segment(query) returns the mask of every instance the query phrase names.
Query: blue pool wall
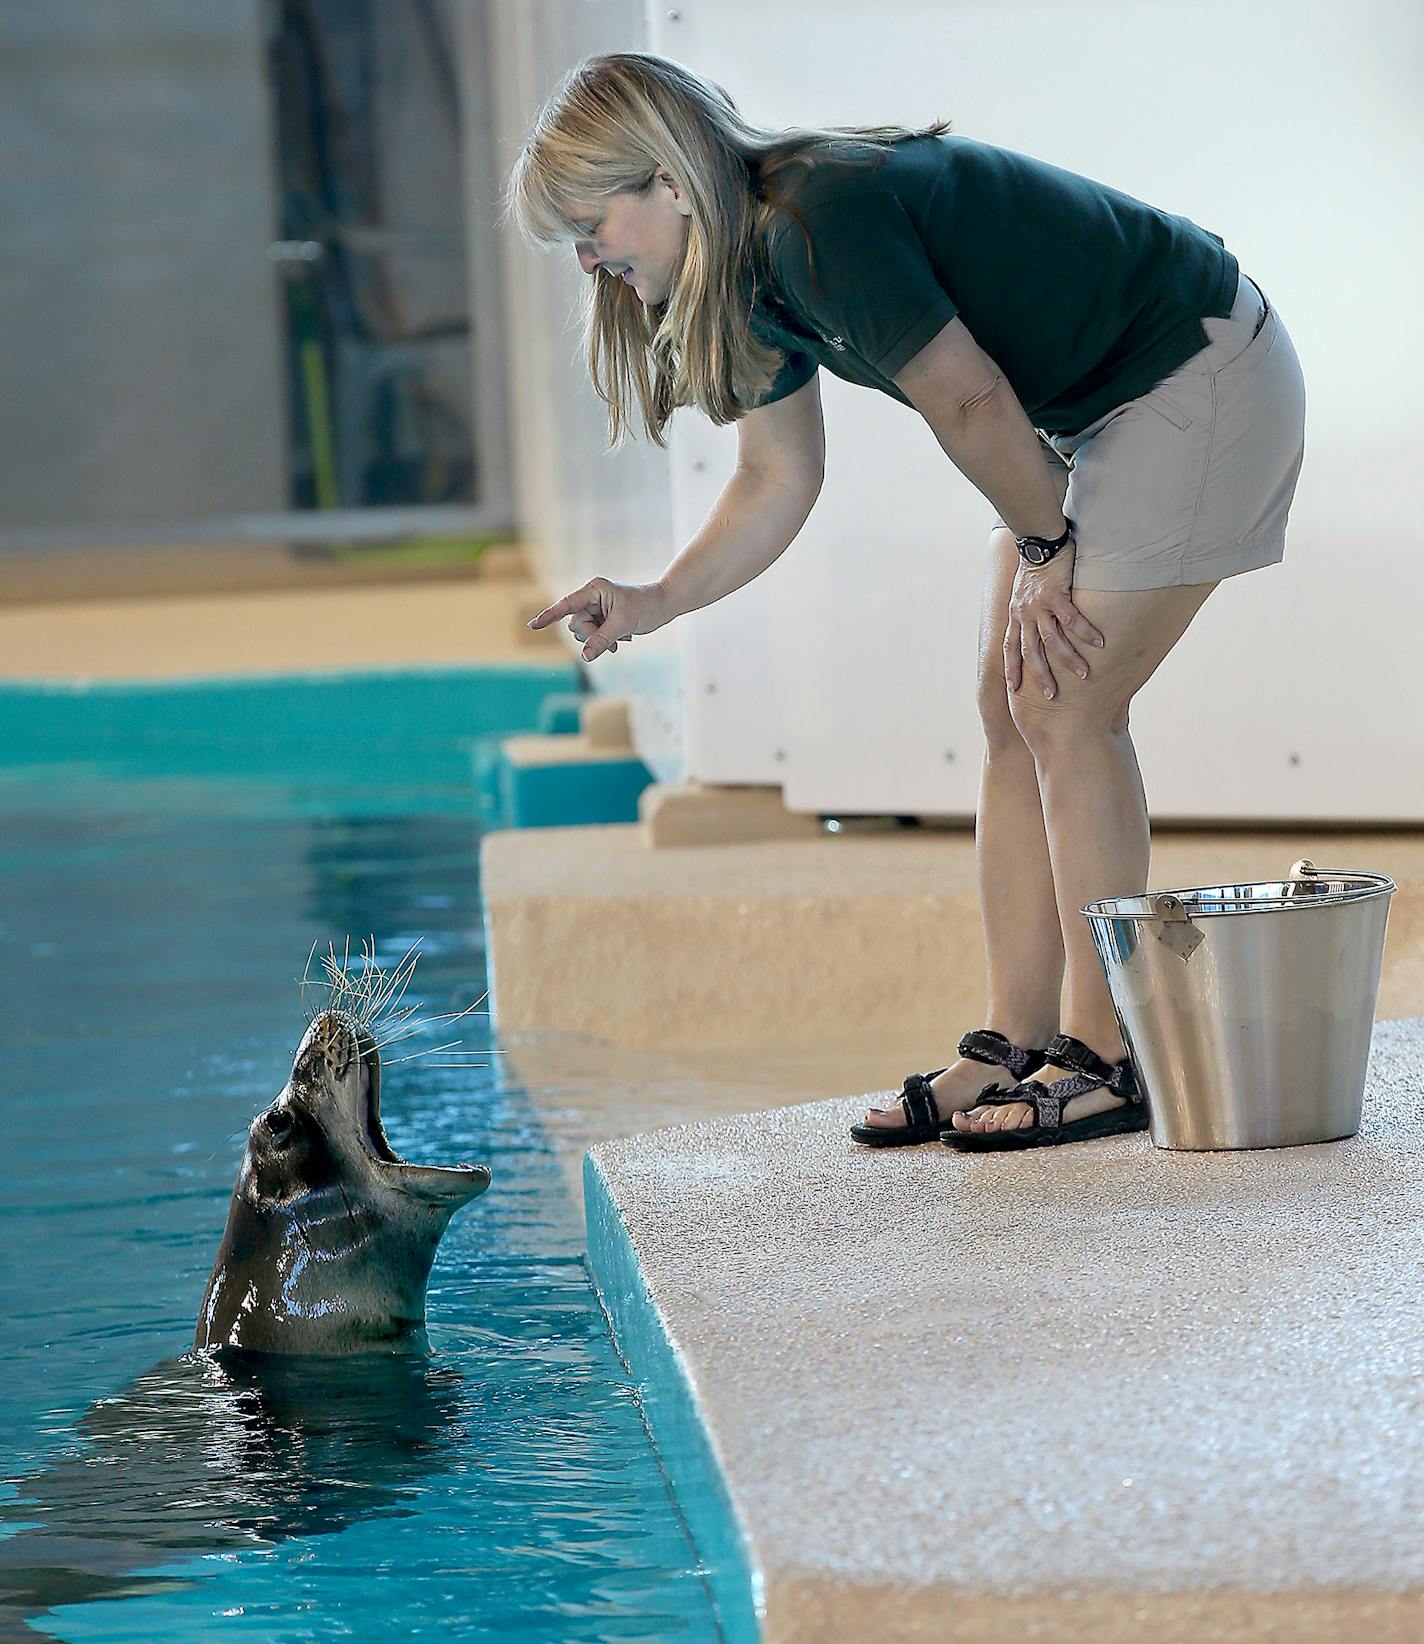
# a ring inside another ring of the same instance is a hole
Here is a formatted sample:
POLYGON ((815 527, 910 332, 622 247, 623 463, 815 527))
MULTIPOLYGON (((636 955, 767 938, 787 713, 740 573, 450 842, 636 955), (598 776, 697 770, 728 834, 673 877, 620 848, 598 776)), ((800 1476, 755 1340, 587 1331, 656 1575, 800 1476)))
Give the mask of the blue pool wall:
POLYGON ((726 1644, 759 1644, 765 1612, 762 1577, 749 1555, 747 1538, 726 1488, 724 1474, 700 1416, 685 1365, 662 1325, 661 1313, 649 1293, 634 1245, 593 1150, 584 1156, 583 1184, 588 1264, 622 1358, 636 1382, 648 1425, 702 1563, 726 1644))
POLYGON ((69 763, 121 776, 204 776, 302 780, 358 772, 377 787, 469 785, 473 748, 481 738, 536 731, 546 697, 578 691, 581 679, 575 663, 450 669, 377 670, 145 682, 21 682, 0 688, 0 765, 8 769, 69 763))
POLYGON ((0 771, 10 778, 64 769, 122 777, 262 781, 330 797, 333 787, 397 808, 413 794, 438 790, 452 801, 472 796, 482 830, 636 822, 640 795, 654 777, 636 756, 544 761, 530 766, 505 756, 504 739, 518 735, 562 736, 578 733, 584 681, 575 662, 542 666, 516 665, 98 683, 22 682, 0 686, 0 771))

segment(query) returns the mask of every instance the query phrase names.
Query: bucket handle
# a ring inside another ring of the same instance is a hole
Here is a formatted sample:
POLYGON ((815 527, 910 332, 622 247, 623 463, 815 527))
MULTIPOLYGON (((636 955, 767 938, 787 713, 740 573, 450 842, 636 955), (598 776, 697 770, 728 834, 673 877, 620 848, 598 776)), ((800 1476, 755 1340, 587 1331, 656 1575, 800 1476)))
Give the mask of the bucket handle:
POLYGON ((1320 871, 1310 859, 1299 859, 1291 868, 1289 874, 1289 888, 1284 894, 1297 897, 1317 893, 1320 871))
POLYGON ((1360 877, 1359 870, 1343 869, 1321 869, 1308 859, 1301 859, 1292 866, 1289 877, 1289 887, 1285 893, 1286 897, 1301 897, 1328 892, 1329 886, 1324 881, 1335 878, 1347 880, 1360 877))
POLYGON ((1195 925, 1180 898, 1170 893, 1157 893, 1149 898, 1155 918, 1153 926, 1154 933, 1169 949, 1186 963, 1204 938, 1204 933, 1195 925))

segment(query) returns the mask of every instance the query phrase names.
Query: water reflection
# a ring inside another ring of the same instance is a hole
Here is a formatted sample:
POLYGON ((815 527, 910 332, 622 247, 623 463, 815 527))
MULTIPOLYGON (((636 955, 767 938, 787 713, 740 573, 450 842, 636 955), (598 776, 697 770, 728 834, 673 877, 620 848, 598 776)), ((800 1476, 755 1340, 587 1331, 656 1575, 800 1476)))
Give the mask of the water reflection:
POLYGON ((80 1424, 80 1444, 42 1472, 17 1481, 21 1494, 0 1516, 29 1525, 0 1544, 0 1620, 31 1618, 62 1605, 175 1587, 173 1578, 133 1574, 187 1556, 337 1532, 374 1513, 400 1514, 428 1475, 449 1466, 468 1423, 468 1392, 458 1372, 412 1355, 370 1355, 344 1360, 284 1358, 226 1352, 220 1355, 193 1354, 159 1363, 122 1390, 91 1405, 80 1424))

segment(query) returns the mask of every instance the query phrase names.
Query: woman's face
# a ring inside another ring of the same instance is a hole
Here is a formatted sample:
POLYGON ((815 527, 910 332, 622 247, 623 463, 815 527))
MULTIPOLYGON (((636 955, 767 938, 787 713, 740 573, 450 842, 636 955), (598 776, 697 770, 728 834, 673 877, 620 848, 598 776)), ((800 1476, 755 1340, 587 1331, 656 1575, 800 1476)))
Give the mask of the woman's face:
POLYGON ((582 236, 574 245, 581 269, 592 275, 602 268, 609 277, 623 277, 646 307, 663 303, 670 295, 674 274, 682 260, 691 210, 679 187, 666 171, 660 171, 646 191, 621 191, 594 202, 575 202, 571 208, 571 219, 582 236))

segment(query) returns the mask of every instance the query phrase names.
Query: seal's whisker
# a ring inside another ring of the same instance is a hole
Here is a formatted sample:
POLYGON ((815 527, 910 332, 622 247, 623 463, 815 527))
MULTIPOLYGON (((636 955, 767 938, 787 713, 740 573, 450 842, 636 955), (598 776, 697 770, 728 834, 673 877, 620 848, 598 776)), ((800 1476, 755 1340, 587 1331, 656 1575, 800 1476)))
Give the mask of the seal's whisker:
POLYGON ((395 1012, 388 1013, 371 1026, 372 1033, 381 1036, 405 1028, 411 1024, 425 1020, 418 1003, 413 1003, 395 1012))
POLYGON ((368 986, 358 1012, 361 1025, 370 1030, 380 1018, 385 1007, 392 996, 391 977, 383 972, 378 972, 368 986))
POLYGON ((409 958, 409 964, 402 973, 399 967, 393 974, 389 985, 383 990, 376 1007, 372 1010, 368 1024, 374 1028, 377 1023, 395 1017, 412 1013, 420 1008, 418 1000, 407 1005, 402 1003, 413 975, 417 955, 413 951, 409 958))
POLYGON ((424 1030, 427 1024, 423 1022, 416 1022, 408 1030, 389 1034, 377 1043, 376 1047, 378 1051, 390 1045, 402 1043, 417 1036, 424 1030))
MULTIPOLYGON (((463 1010, 451 1012, 434 1014, 414 1022, 407 1021, 398 1025, 408 1027, 411 1033, 440 1024, 459 1020, 475 1011, 488 996, 488 990, 463 1010)), ((384 1042, 393 1042, 392 1037, 388 1034, 384 1042)), ((390 1024, 382 1023, 384 1029, 390 1024)))
MULTIPOLYGON (((467 1059, 458 1063, 428 1064, 449 1066, 456 1065, 477 1067, 488 1065, 479 1058, 485 1053, 450 1050, 446 1054, 467 1059)), ((406 1061, 425 1058, 437 1052, 433 1050, 415 1052, 400 1058, 393 1058, 389 1065, 393 1066, 406 1061)))
POLYGON ((423 1024, 417 1022, 407 1031, 395 1031, 387 1032, 381 1039, 376 1041, 375 1047, 379 1052, 389 1045, 401 1042, 417 1035, 423 1029, 423 1024))
POLYGON ((422 1001, 406 998, 421 955, 422 938, 418 937, 392 966, 377 963, 378 950, 374 932, 361 939, 358 959, 353 965, 349 932, 339 955, 333 941, 320 959, 325 983, 315 983, 310 974, 318 943, 313 943, 302 975, 303 1005, 309 1027, 316 1017, 306 1008, 306 988, 325 985, 329 997, 323 1009, 342 1014, 371 1035, 376 1052, 384 1054, 388 1065, 440 1055, 455 1059, 428 1065, 450 1067, 489 1065, 474 1059, 503 1054, 502 1049, 467 1049, 459 1039, 417 1046, 398 1057, 389 1057, 390 1050, 472 1015, 491 1015, 481 1008, 490 997, 488 988, 463 1009, 428 1013, 422 1001))
POLYGON ((412 949, 408 949, 390 969, 377 963, 377 946, 373 933, 370 942, 370 951, 367 955, 367 1002, 377 1007, 381 997, 408 972, 408 962, 412 949))
POLYGON ((301 1008, 309 1027, 314 1018, 307 1008, 306 998, 306 990, 309 984, 309 976, 311 960, 315 953, 319 938, 314 939, 305 964, 300 984, 300 996, 301 1008))
MULTIPOLYGON (((419 1059, 433 1052, 415 1052, 408 1056, 393 1059, 389 1065, 393 1066, 412 1060, 419 1059)), ((455 1067, 453 1066, 467 1067, 484 1065, 477 1063, 473 1064, 461 1062, 462 1063, 428 1063, 431 1066, 455 1067)))
POLYGON ((383 1030, 391 1025, 407 1021, 419 1014, 422 1008, 420 1001, 414 1001, 409 1004, 384 1012, 379 1019, 371 1024, 373 1028, 379 1028, 383 1030))
POLYGON ((328 979, 328 985, 332 990, 334 995, 343 991, 348 987, 348 980, 340 962, 335 955, 334 944, 329 944, 328 953, 322 957, 322 964, 328 979))
MULTIPOLYGON (((349 963, 349 959, 342 964, 343 984, 349 1011, 359 1019, 361 1003, 361 992, 364 975, 365 943, 363 939, 360 945, 361 951, 360 956, 363 962, 361 971, 353 975, 349 963)), ((349 933, 346 940, 346 951, 349 956, 349 933)))
POLYGON ((398 1005, 394 1003, 369 1018, 366 1025, 374 1032, 392 1023, 406 1020, 420 1011, 421 1005, 419 1001, 413 1001, 408 1004, 398 1005))
MULTIPOLYGON (((388 990, 390 980, 385 970, 376 963, 376 944, 373 932, 369 937, 369 947, 363 947, 365 966, 362 975, 362 987, 358 1017, 364 1026, 369 1023, 379 1011, 379 998, 388 990)), ((399 974, 398 966, 393 974, 399 974)))
POLYGON ((464 1009, 458 1012, 444 1013, 431 1019, 438 1021, 451 1021, 458 1020, 474 1011, 488 996, 488 989, 486 992, 464 1009))
POLYGON ((400 1062, 411 1060, 420 1057, 444 1052, 465 1055, 475 1055, 481 1052, 471 1050, 467 1051, 460 1046, 460 1042, 456 1040, 442 1044, 425 1047, 400 1058, 392 1058, 388 1065, 395 1065, 400 1062))
POLYGON ((449 1044, 426 1047, 399 1057, 390 1059, 387 1065, 391 1066, 437 1054, 445 1054, 472 1058, 485 1054, 484 1052, 462 1050, 453 1042, 449 1044))
MULTIPOLYGON (((224 1145, 230 1144, 240 1138, 246 1136, 249 1132, 248 1127, 244 1127, 224 1137, 224 1145)), ((208 1157, 208 1163, 217 1158, 219 1150, 215 1149, 208 1157)))
POLYGON ((413 975, 419 954, 419 940, 407 952, 387 977, 382 975, 382 987, 373 999, 370 1020, 375 1021, 387 1007, 394 1008, 398 1006, 413 975))
MULTIPOLYGON (((416 1038, 431 1027, 438 1024, 430 1022, 422 1022, 417 1024, 408 1032, 391 1035, 377 1045, 379 1051, 384 1052, 388 1047, 401 1044, 416 1038)), ((460 1041, 450 1041, 454 1045, 460 1045, 460 1041)))
POLYGON ((388 1036, 393 1032, 405 1033, 428 1029, 442 1023, 456 1019, 456 1013, 446 1014, 417 1014, 417 1007, 411 1007, 395 1016, 384 1019, 379 1025, 379 1031, 382 1036, 388 1036))

